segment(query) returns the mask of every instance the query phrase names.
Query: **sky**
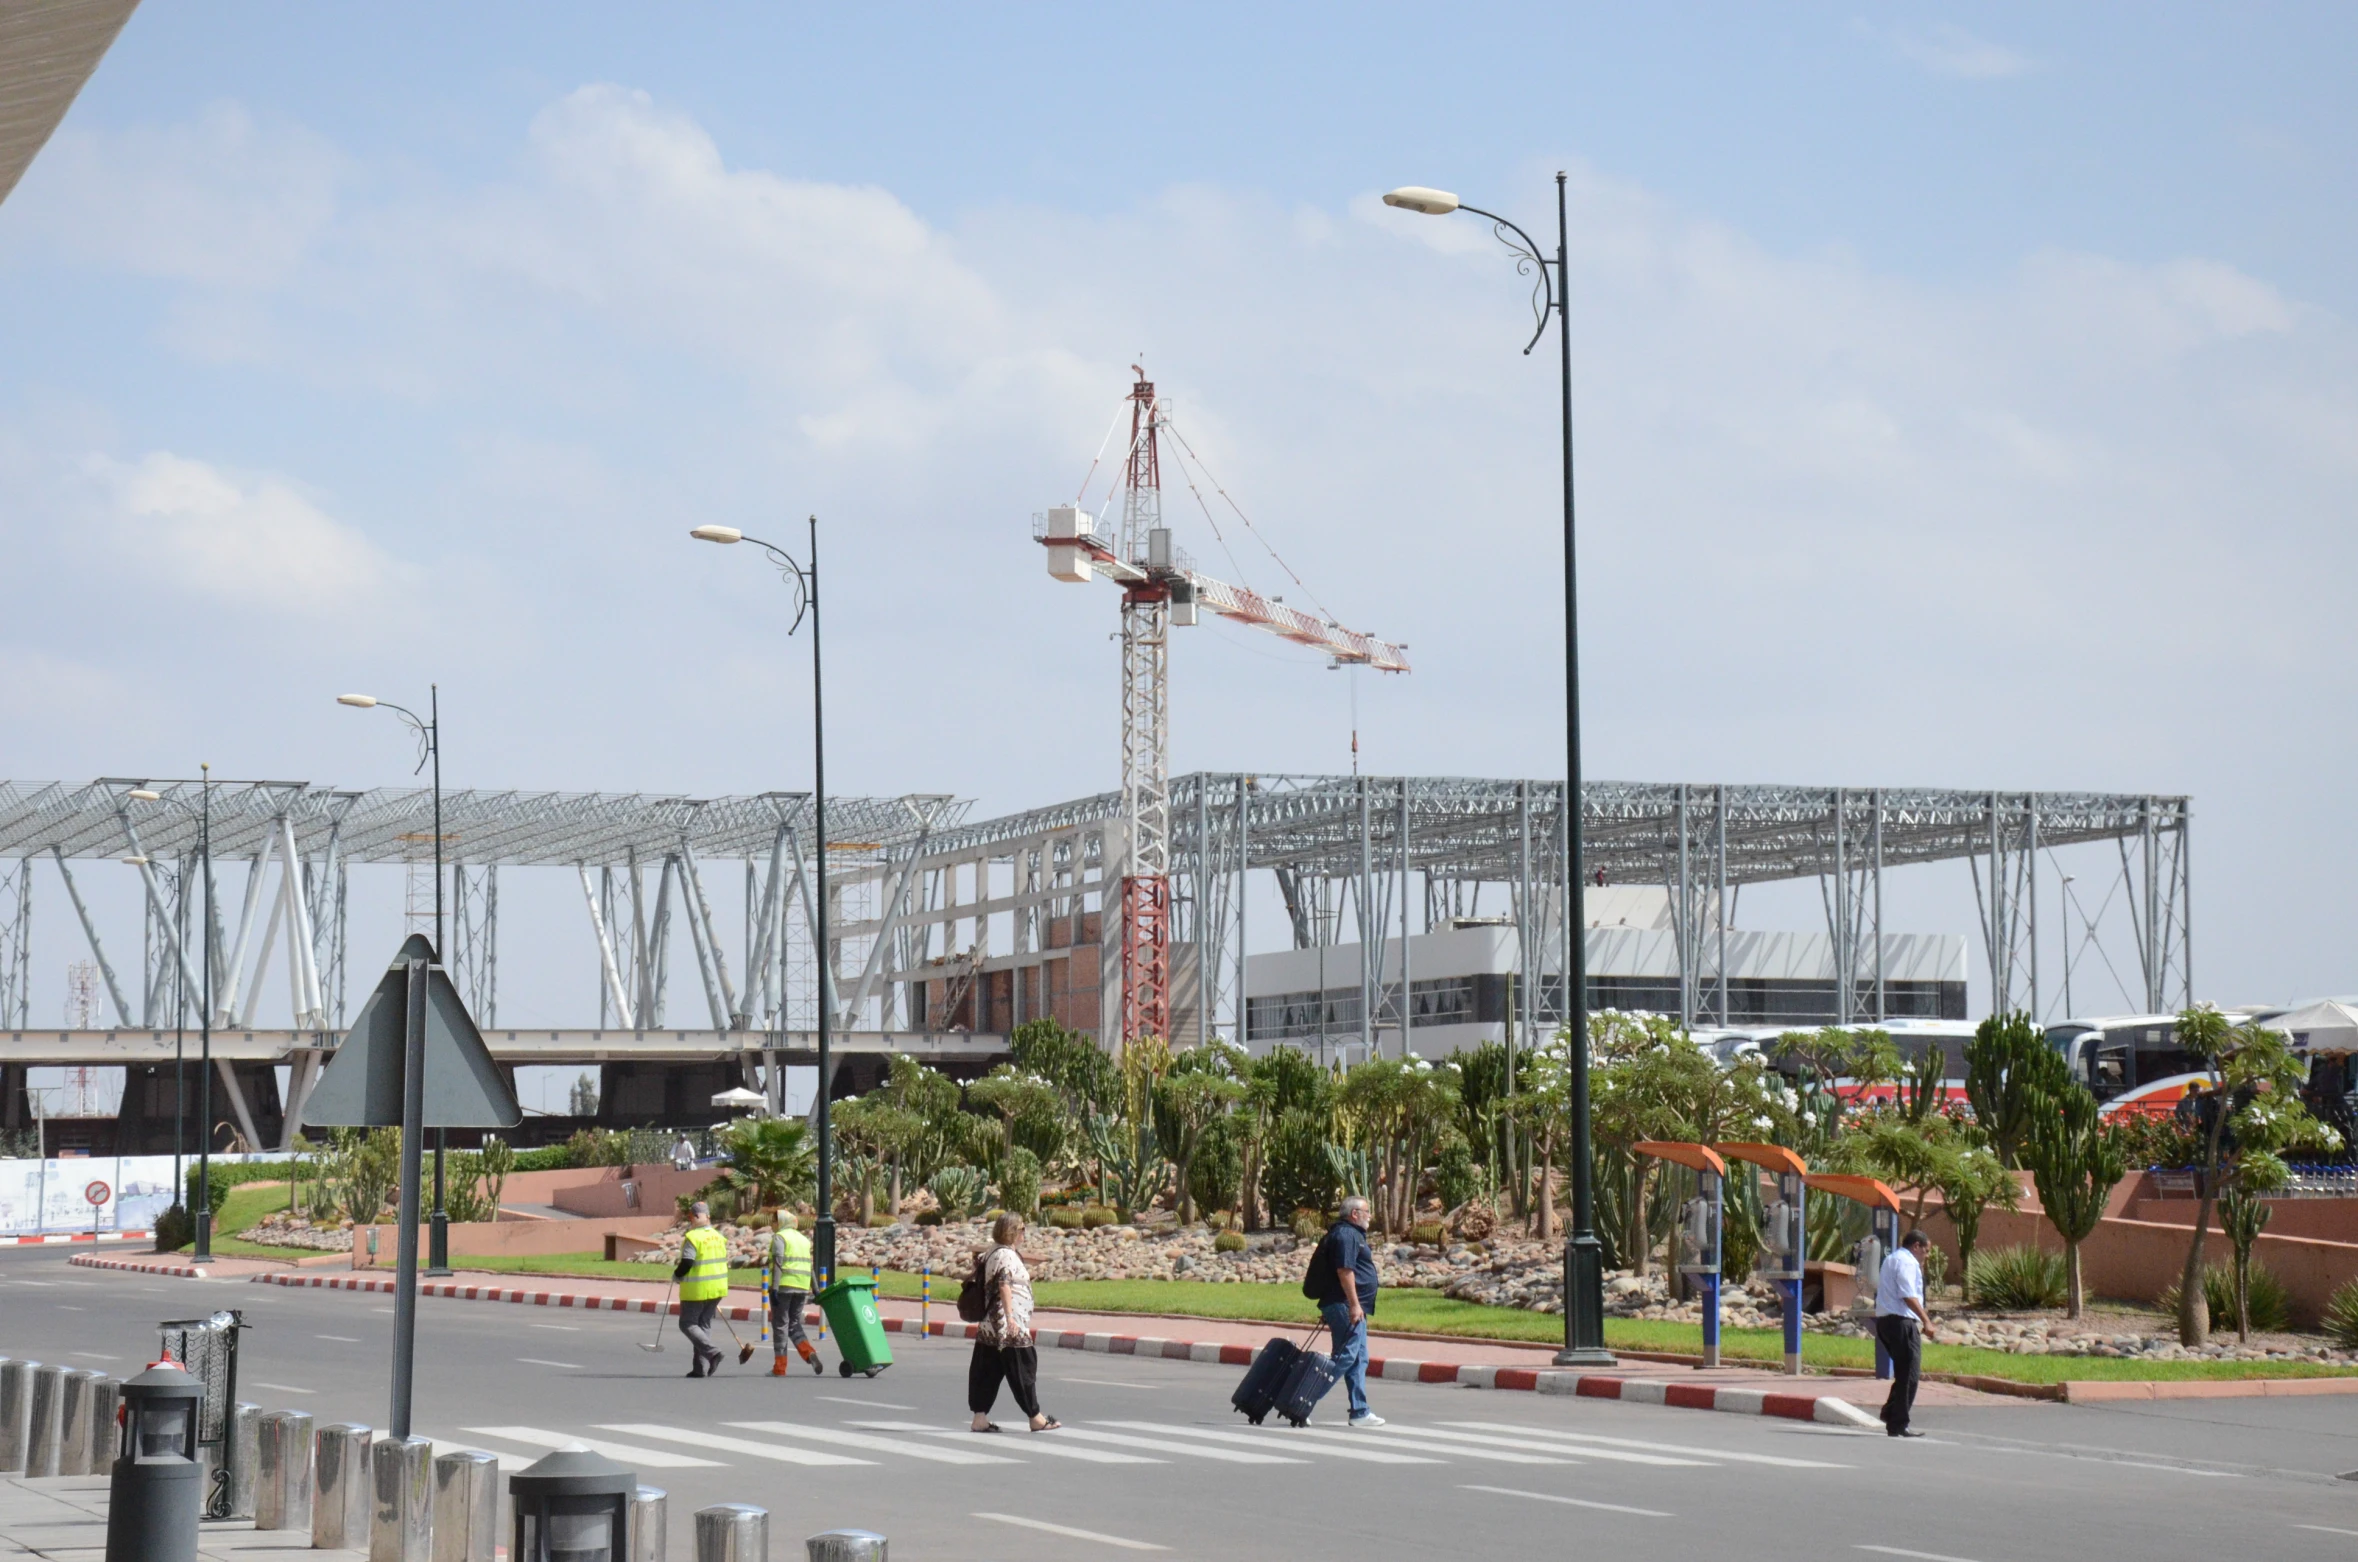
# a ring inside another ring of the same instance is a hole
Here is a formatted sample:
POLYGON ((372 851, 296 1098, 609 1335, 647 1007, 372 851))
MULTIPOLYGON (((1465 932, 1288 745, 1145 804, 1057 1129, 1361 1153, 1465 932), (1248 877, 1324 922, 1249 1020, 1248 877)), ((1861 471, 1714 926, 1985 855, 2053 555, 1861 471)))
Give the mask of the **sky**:
MULTIPOLYGON (((1527 356, 1528 286, 1478 221, 1388 211, 1385 188, 1436 184, 1544 232, 1556 171, 1569 175, 1586 768, 1606 778, 2191 793, 2198 996, 2239 1003, 2358 989, 2349 950, 2352 628, 2326 584, 2350 576, 2358 455, 2351 76, 2358 12, 2331 6, 1080 7, 433 5, 378 9, 148 0, 0 216, 0 770, 25 779, 215 772, 373 786, 407 779, 407 737, 331 701, 353 687, 410 703, 440 684, 450 785, 723 793, 808 784, 807 666, 773 575, 683 534, 700 522, 788 536, 819 514, 828 603, 829 779, 838 792, 956 791, 984 817, 1117 784, 1116 596, 1048 580, 1029 520, 1074 496, 1139 362, 1253 530, 1174 486, 1166 510, 1201 566, 1412 646, 1413 675, 1379 679, 1219 622, 1181 633, 1173 658, 1173 770, 1334 771, 1383 773, 1560 776, 1562 692, 1556 377, 1550 349, 1527 356)), ((1970 933, 1970 881, 1956 864, 1892 876, 1891 929, 1970 933)), ((566 922, 502 1008, 567 1007, 588 994, 588 931, 566 922)), ((1814 885, 1745 900, 1753 924, 1822 927, 1814 885)), ((49 896, 34 1004, 55 1008, 72 947, 49 896)), ((2058 933, 2091 961, 2127 962, 2126 938, 2058 933)), ((2066 854, 2054 868, 2100 882, 2104 856, 2066 854)))

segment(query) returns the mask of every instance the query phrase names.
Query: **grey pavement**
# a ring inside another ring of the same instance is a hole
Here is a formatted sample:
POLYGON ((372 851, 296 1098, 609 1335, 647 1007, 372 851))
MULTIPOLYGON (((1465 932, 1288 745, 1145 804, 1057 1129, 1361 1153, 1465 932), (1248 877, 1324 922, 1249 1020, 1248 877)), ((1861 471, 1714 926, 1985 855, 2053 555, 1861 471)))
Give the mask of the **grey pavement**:
MULTIPOLYGON (((901 1562, 1019 1556, 1053 1562, 1129 1554, 1345 1562, 1402 1556, 1553 1555, 1600 1546, 1629 1557, 1907 1557, 1999 1562, 2038 1558, 2351 1557, 2358 1528, 2358 1429, 2347 1399, 2264 1399, 2085 1406, 2015 1403, 1927 1412, 1925 1438, 1908 1442, 1784 1420, 1435 1385, 1375 1384, 1383 1432, 1345 1431, 1339 1391, 1311 1430, 1249 1427, 1226 1406, 1237 1368, 1077 1353, 1042 1353, 1042 1398, 1069 1430, 1035 1437, 1003 1400, 1001 1437, 964 1433, 967 1344, 894 1339, 897 1363, 874 1381, 829 1375, 769 1379, 766 1351, 713 1381, 687 1381, 684 1342, 663 1319, 664 1354, 645 1353, 656 1318, 426 1298, 420 1305, 416 1430, 445 1444, 491 1450, 511 1469, 570 1441, 603 1447, 672 1494, 671 1555, 690 1556, 689 1511, 722 1500, 769 1507, 778 1562, 798 1556, 801 1536, 839 1526, 884 1532, 901 1562)), ((238 1306, 255 1326, 243 1344, 241 1398, 382 1427, 392 1307, 384 1296, 82 1271, 38 1251, 0 1255, 0 1352, 129 1374, 154 1353, 154 1321, 238 1306)))

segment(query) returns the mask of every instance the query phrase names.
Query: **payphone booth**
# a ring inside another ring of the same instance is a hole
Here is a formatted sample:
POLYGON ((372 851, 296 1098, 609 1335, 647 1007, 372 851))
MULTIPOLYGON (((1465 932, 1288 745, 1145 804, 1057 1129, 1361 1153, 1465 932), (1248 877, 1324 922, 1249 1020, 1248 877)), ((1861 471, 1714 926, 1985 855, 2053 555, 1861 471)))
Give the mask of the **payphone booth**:
MULTIPOLYGON (((1859 1292, 1872 1300, 1878 1288, 1882 1264, 1897 1247, 1901 1206, 1896 1193, 1887 1185, 1872 1177, 1842 1174, 1811 1174, 1805 1179, 1807 1188, 1866 1205, 1870 1211, 1870 1232, 1852 1249, 1859 1292)), ((1877 1378, 1889 1379, 1894 1371, 1889 1357, 1878 1340, 1875 1357, 1877 1378)))
POLYGON ((1635 1153, 1689 1168, 1697 1175, 1697 1196, 1684 1202, 1677 1232, 1676 1267, 1694 1283, 1700 1295, 1702 1317, 1703 1367, 1717 1367, 1720 1363, 1722 1240, 1726 1168, 1723 1158, 1708 1146, 1690 1142, 1642 1141, 1633 1146, 1635 1153))
POLYGON ((1760 1257, 1754 1270, 1757 1276, 1778 1286, 1783 1320, 1785 1372, 1798 1376, 1802 1370, 1802 1315, 1804 1266, 1806 1258, 1806 1198, 1808 1174, 1805 1162, 1791 1150, 1776 1145, 1740 1142, 1718 1144, 1717 1150, 1726 1160, 1747 1163, 1775 1175, 1777 1198, 1763 1203, 1760 1257))

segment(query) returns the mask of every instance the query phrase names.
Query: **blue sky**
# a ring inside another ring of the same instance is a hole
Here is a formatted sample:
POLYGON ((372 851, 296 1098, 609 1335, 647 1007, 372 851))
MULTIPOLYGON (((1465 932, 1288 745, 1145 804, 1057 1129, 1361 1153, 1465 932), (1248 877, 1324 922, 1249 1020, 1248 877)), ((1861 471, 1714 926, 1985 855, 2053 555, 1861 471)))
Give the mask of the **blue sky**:
MULTIPOLYGON (((806 771, 799 649, 779 646, 774 582, 679 535, 700 519, 760 528, 817 508, 829 521, 837 782, 861 790, 948 789, 1013 809, 1114 783, 1113 599, 1050 583, 1024 534, 1031 512, 1070 496, 1140 353, 1221 477, 1340 616, 1416 647, 1417 674, 1359 690, 1367 767, 1381 773, 1555 774, 1551 366, 1520 357, 1521 290, 1476 226, 1384 212, 1381 189, 1426 181, 1541 224, 1553 169, 1572 169, 1591 771, 1625 777, 2190 791, 2197 802, 2198 987, 2223 1002, 2348 989, 2350 633, 2338 609, 2358 461, 2351 294, 2353 12, 2335 7, 1496 7, 1470 18, 1407 7, 865 9, 200 6, 150 0, 0 217, 0 576, 43 584, 0 622, 0 703, 13 775, 221 769, 368 784, 401 779, 406 746, 326 702, 338 688, 444 686, 455 783, 719 791, 792 784, 806 771)), ((1174 707, 1177 768, 1339 769, 1348 762, 1345 680, 1281 646, 1213 627, 1181 645, 1174 707)), ((1895 926, 1966 932, 1973 904, 1960 868, 1899 893, 1895 926)), ((1209 566, 1225 556, 1173 496, 1181 539, 1209 566)), ((1815 894, 1762 910, 1811 926, 1815 894)))

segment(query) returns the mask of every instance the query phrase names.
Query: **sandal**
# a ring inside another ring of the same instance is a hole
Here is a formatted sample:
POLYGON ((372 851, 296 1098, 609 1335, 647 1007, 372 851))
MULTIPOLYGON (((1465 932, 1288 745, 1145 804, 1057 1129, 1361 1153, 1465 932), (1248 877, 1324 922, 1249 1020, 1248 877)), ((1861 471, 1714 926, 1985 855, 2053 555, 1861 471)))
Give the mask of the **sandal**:
POLYGON ((1062 1423, 1051 1415, 1042 1424, 1029 1428, 1032 1432, 1037 1433, 1058 1430, 1062 1429, 1062 1423))
POLYGON ((1003 1433, 1004 1429, 996 1423, 988 1423, 979 1429, 970 1427, 969 1431, 978 1434, 996 1434, 1003 1433))

